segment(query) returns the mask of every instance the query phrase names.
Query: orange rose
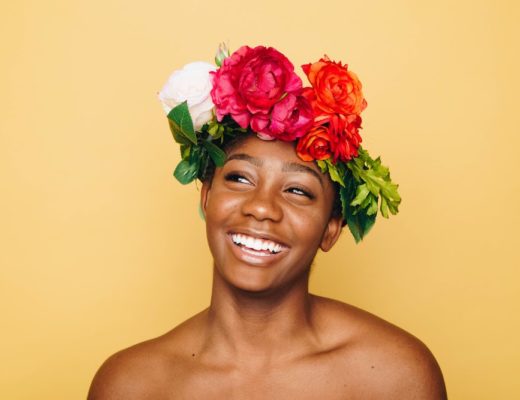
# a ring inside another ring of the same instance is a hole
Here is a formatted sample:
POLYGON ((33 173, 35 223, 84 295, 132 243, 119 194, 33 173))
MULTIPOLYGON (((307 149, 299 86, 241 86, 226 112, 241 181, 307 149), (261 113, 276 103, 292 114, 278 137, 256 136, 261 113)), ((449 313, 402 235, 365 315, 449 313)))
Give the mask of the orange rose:
POLYGON ((323 160, 331 157, 331 141, 329 133, 329 128, 323 125, 315 126, 304 136, 299 139, 296 150, 298 156, 304 161, 323 160))
POLYGON ((311 64, 302 65, 302 68, 309 80, 315 92, 315 97, 307 92, 307 98, 311 101, 315 114, 340 114, 344 115, 355 114, 359 114, 366 108, 367 103, 363 96, 361 83, 355 74, 347 69, 348 66, 333 62, 326 56, 319 61, 311 64))

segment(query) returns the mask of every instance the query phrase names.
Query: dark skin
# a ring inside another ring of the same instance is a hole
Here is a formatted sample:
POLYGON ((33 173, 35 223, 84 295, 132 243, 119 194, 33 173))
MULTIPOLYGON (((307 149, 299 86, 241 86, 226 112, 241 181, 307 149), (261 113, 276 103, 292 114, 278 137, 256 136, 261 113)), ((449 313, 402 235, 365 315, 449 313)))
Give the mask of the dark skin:
POLYGON ((105 362, 95 376, 88 395, 88 400, 197 399, 397 399, 443 400, 446 396, 442 374, 432 354, 419 340, 400 329, 364 311, 340 302, 310 294, 308 290, 309 271, 317 250, 329 251, 339 238, 342 229, 341 218, 331 216, 335 193, 331 180, 313 163, 299 160, 292 144, 277 141, 267 142, 251 137, 229 150, 226 165, 216 169, 212 182, 202 185, 201 202, 206 219, 208 241, 214 260, 213 287, 210 307, 164 335, 116 353, 105 362), (278 252, 252 250, 237 241, 237 235, 265 240, 261 243, 276 244, 278 252))

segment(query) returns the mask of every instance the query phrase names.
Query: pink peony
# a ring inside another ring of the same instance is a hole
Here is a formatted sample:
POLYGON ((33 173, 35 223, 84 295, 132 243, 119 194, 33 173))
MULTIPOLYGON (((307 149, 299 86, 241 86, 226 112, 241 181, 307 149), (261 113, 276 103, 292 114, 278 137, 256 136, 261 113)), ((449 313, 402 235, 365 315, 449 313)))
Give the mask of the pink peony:
POLYGON ((263 138, 270 139, 292 140, 303 135, 311 126, 313 117, 310 103, 300 95, 302 90, 302 81, 294 72, 294 67, 286 57, 275 49, 262 46, 251 48, 247 46, 242 46, 229 57, 225 59, 221 68, 212 73, 213 85, 211 95, 216 108, 217 119, 221 121, 224 116, 229 115, 243 128, 249 127, 263 138))
POLYGON ((284 141, 292 141, 303 136, 311 127, 313 123, 313 112, 310 103, 302 96, 297 96, 289 94, 274 106, 271 115, 270 123, 267 130, 271 136, 284 141))

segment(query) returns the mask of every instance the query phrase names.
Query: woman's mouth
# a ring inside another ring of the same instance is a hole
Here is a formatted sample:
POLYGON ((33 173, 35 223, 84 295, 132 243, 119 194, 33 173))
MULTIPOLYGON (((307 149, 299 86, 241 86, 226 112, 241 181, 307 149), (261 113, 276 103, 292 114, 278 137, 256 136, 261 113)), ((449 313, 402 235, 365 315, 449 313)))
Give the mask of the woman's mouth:
POLYGON ((262 239, 250 236, 244 234, 232 233, 230 235, 232 240, 234 244, 240 247, 245 251, 253 255, 262 256, 267 256, 277 254, 281 252, 288 247, 286 246, 271 240, 262 239))

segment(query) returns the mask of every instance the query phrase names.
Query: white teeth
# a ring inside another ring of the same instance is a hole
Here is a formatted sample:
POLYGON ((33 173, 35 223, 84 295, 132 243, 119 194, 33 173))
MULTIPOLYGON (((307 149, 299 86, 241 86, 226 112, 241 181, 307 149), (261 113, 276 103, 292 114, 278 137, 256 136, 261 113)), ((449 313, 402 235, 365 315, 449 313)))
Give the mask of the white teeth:
POLYGON ((263 241, 259 239, 255 239, 254 243, 253 248, 254 249, 258 251, 262 250, 262 246, 263 242, 262 244, 263 241))
POLYGON ((283 246, 279 244, 272 241, 255 238, 248 236, 240 234, 232 234, 232 239, 235 244, 243 245, 244 246, 257 251, 268 250, 272 253, 278 253, 282 250, 283 246))

